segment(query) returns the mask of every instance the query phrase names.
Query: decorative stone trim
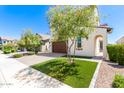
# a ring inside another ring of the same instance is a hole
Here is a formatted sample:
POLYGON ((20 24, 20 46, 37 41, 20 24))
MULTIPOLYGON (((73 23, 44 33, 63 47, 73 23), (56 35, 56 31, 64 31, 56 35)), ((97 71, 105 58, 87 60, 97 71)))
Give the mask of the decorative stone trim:
POLYGON ((95 88, 95 85, 98 74, 100 67, 100 66, 102 62, 102 60, 99 60, 97 67, 94 74, 90 83, 89 88, 95 88))

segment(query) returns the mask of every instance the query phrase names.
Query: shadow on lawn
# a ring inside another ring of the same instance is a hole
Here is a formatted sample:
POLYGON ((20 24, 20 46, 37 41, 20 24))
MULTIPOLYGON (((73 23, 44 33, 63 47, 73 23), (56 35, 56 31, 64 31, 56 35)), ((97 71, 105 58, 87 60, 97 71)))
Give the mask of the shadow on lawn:
POLYGON ((38 70, 49 75, 50 76, 57 79, 61 81, 64 81, 65 80, 67 76, 77 76, 78 74, 78 70, 77 69, 78 65, 74 63, 73 64, 69 64, 66 62, 59 62, 59 60, 55 60, 54 62, 50 61, 52 62, 46 62, 45 64, 41 65, 32 66, 33 68, 38 70))

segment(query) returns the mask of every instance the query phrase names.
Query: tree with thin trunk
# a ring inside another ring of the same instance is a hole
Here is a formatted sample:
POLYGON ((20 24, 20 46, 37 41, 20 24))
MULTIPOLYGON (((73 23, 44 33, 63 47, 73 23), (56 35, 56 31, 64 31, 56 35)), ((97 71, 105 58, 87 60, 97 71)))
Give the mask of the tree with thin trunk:
POLYGON ((98 24, 98 16, 96 16, 96 11, 95 13, 96 6, 92 5, 93 6, 55 6, 50 8, 47 14, 48 14, 48 20, 51 30, 52 36, 52 40, 55 41, 65 41, 67 46, 67 53, 69 61, 67 62, 72 63, 75 61, 71 58, 71 49, 73 45, 74 47, 74 54, 75 56, 76 43, 76 39, 79 37, 88 39, 88 35, 95 30, 95 28, 98 24), (71 44, 68 44, 68 42, 71 42, 71 44))
POLYGON ((39 35, 35 34, 32 33, 32 30, 28 30, 24 31, 24 32, 21 37, 21 38, 18 43, 19 46, 23 48, 27 48, 25 49, 28 50, 35 52, 35 54, 37 54, 39 50, 41 45, 42 45, 41 39, 42 39, 39 35))

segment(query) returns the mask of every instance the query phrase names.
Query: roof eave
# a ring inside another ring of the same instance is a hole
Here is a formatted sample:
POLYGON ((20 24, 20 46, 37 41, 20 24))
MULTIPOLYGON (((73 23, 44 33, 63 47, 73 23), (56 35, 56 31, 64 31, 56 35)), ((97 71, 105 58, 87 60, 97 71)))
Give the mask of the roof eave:
POLYGON ((107 29, 107 31, 108 33, 112 33, 113 28, 107 27, 102 27, 98 26, 97 28, 102 28, 107 29))

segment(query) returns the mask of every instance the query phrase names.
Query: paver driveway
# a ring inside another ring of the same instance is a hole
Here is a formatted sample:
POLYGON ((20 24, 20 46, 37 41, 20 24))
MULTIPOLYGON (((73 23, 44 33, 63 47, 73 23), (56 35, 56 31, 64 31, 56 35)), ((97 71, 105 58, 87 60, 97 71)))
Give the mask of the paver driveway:
POLYGON ((29 67, 14 59, 4 55, 5 54, 0 54, 0 87, 31 87, 35 88, 33 87, 40 88, 64 88, 62 87, 70 88, 70 87, 64 84, 57 80, 50 77, 45 74, 38 71, 29 67))

